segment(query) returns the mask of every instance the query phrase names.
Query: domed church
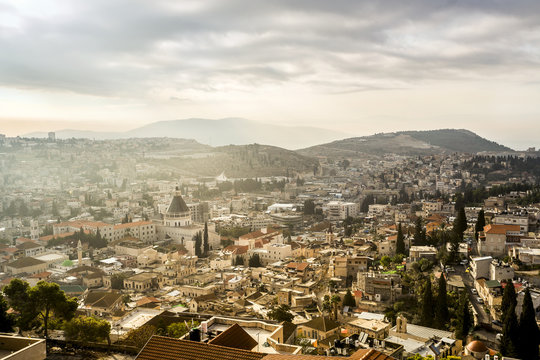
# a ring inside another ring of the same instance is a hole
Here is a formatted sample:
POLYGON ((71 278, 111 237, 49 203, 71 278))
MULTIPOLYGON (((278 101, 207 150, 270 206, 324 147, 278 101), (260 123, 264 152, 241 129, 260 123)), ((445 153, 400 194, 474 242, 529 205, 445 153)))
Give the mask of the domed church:
MULTIPOLYGON (((180 192, 177 188, 169 205, 166 211, 163 215, 163 219, 162 224, 156 225, 157 236, 159 240, 171 239, 175 243, 183 245, 190 255, 195 255, 195 243, 192 238, 199 232, 204 233, 204 224, 199 224, 192 221, 190 210, 186 204, 180 192)), ((215 224, 208 222, 208 241, 210 250, 219 248, 220 244, 220 236, 215 231, 215 224)))

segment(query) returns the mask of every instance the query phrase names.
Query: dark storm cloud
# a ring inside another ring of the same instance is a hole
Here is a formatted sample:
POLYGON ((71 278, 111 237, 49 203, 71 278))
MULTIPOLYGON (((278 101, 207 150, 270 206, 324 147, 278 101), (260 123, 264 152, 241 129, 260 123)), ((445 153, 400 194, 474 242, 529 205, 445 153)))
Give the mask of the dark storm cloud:
POLYGON ((532 71, 539 65, 540 1, 404 1, 400 0, 378 1, 266 1, 160 2, 91 0, 69 3, 73 10, 63 15, 43 17, 20 13, 11 6, 0 3, 0 12, 17 18, 21 25, 17 27, 0 25, 0 86, 59 90, 88 94, 143 97, 152 89, 173 88, 180 92, 187 90, 212 91, 232 83, 254 88, 260 84, 293 82, 312 85, 321 91, 337 93, 404 87, 416 81, 477 78, 532 71))

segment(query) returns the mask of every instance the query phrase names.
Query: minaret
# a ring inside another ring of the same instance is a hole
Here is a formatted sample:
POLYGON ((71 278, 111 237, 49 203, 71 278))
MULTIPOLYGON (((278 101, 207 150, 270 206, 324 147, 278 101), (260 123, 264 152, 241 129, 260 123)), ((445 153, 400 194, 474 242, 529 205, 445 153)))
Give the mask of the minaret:
POLYGON ((79 239, 77 247, 78 259, 78 266, 82 266, 82 245, 80 240, 79 239))
POLYGON ((30 223, 30 238, 35 241, 39 239, 39 228, 38 221, 36 220, 31 220, 30 223))

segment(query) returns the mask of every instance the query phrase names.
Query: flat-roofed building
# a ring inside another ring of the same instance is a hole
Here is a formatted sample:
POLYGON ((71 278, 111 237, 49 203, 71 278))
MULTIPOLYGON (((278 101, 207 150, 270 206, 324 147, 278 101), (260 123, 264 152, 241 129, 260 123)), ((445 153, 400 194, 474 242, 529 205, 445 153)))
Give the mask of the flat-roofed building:
POLYGON ((390 329, 392 326, 392 324, 382 320, 374 319, 361 319, 359 318, 354 320, 347 323, 345 327, 348 331, 348 335, 354 334, 367 333, 369 337, 381 340, 385 339, 389 334, 390 329))
POLYGON ((493 259, 491 256, 484 256, 482 257, 478 257, 472 258, 470 263, 471 273, 473 279, 477 279, 482 278, 489 279, 490 269, 490 265, 493 259))
POLYGON ((5 269, 8 274, 15 275, 25 273, 31 275, 45 272, 47 269, 47 263, 44 261, 36 259, 32 257, 23 257, 16 260, 5 265, 5 269))
POLYGON ((17 336, 0 335, 0 359, 11 360, 42 360, 47 358, 46 339, 39 339, 17 336))
POLYGON ((129 277, 123 280, 123 284, 125 289, 139 291, 143 292, 149 290, 159 288, 161 281, 161 274, 157 273, 149 272, 144 272, 129 277))

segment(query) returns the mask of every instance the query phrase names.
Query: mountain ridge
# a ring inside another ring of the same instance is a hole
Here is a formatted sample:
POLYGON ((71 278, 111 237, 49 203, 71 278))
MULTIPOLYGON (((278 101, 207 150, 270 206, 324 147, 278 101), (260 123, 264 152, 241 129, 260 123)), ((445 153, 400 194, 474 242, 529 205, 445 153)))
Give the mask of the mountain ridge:
MULTIPOLYGON (((78 130, 72 130, 68 129, 56 131, 56 137, 60 139, 71 138, 86 138, 100 140, 106 140, 132 138, 163 137, 193 139, 203 144, 214 146, 223 146, 231 144, 244 145, 255 143, 265 144, 290 149, 298 149, 345 137, 347 133, 308 126, 287 126, 258 122, 241 118, 225 118, 219 119, 189 118, 187 119, 158 121, 130 130, 119 132, 109 132, 78 130)), ((28 137, 47 137, 47 132, 36 132, 24 135, 28 137)))
POLYGON ((394 153, 398 154, 421 155, 455 152, 471 153, 486 152, 515 152, 510 148, 486 139, 469 130, 463 129, 439 129, 437 130, 411 131, 403 131, 387 133, 379 133, 368 136, 347 138, 298 150, 300 154, 311 156, 329 155, 338 156, 349 156, 359 154, 368 154, 373 155, 394 153))

